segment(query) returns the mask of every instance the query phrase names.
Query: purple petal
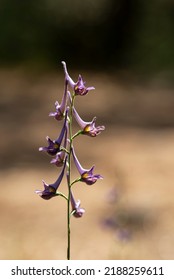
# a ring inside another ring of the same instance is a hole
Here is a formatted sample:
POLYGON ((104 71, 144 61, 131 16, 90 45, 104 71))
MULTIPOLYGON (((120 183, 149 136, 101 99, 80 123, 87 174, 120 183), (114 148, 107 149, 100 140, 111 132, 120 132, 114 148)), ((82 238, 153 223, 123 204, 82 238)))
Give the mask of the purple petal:
POLYGON ((72 193, 72 190, 71 193, 71 197, 70 197, 71 199, 72 211, 75 211, 73 214, 74 217, 78 218, 82 217, 85 212, 86 211, 82 208, 80 208, 80 200, 79 200, 76 202, 72 193))

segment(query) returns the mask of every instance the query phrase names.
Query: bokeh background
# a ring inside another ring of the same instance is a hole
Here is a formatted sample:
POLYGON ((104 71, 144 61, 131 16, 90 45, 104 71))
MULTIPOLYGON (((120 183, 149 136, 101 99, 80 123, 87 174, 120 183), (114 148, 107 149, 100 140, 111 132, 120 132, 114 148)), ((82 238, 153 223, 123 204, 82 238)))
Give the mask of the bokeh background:
MULTIPOLYGON (((83 136, 75 141, 76 150, 83 167, 88 168, 95 164, 96 173, 101 173, 105 179, 90 187, 82 184, 74 186, 75 197, 81 200, 81 205, 87 210, 82 219, 72 219, 72 259, 174 259, 174 227, 174 97, 173 88, 174 66, 174 2, 170 0, 94 0, 73 0, 33 0, 27 1, 13 0, 0 0, 0 129, 1 133, 0 144, 0 259, 66 259, 66 205, 63 199, 57 198, 47 201, 42 200, 33 192, 37 189, 43 189, 41 179, 53 184, 60 171, 49 164, 49 157, 38 152, 38 147, 46 145, 45 135, 49 135, 53 139, 59 134, 60 128, 56 121, 48 117, 49 112, 54 111, 54 101, 61 100, 64 87, 64 77, 61 61, 65 60, 72 78, 77 81, 78 73, 82 75, 88 86, 95 86, 96 90, 81 98, 77 98, 76 108, 84 120, 91 120, 96 114, 98 125, 106 125, 106 130, 94 139, 83 136)), ((64 181, 61 187, 66 193, 66 185, 64 181)))

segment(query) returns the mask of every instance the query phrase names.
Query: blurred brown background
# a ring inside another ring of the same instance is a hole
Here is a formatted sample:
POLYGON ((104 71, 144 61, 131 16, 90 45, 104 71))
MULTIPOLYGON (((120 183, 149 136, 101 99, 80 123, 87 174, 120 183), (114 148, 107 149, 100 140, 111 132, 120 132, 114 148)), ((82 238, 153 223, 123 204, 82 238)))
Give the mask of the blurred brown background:
MULTIPOLYGON (((75 198, 81 200, 81 206, 87 210, 82 219, 72 219, 72 259, 174 259, 173 245, 174 241, 174 171, 174 109, 173 79, 174 67, 174 41, 173 37, 174 21, 174 4, 172 0, 135 1, 89 0, 81 1, 75 0, 72 7, 71 1, 42 1, 38 0, 26 2, 3 0, 0 9, 0 29, 1 33, 0 54, 0 127, 1 131, 0 150, 0 176, 1 180, 0 195, 0 259, 66 259, 66 204, 63 199, 57 197, 47 202, 41 199, 33 192, 37 189, 42 189, 42 178, 48 183, 53 183, 58 176, 59 170, 49 164, 50 159, 47 155, 38 152, 38 148, 46 144, 45 138, 47 134, 53 139, 59 134, 60 126, 56 121, 48 117, 49 112, 54 111, 54 101, 61 100, 64 87, 64 76, 60 60, 65 60, 72 78, 77 81, 78 74, 82 74, 87 86, 95 86, 95 91, 91 91, 87 96, 76 98, 76 108, 84 120, 89 121, 97 115, 97 125, 106 125, 106 130, 95 139, 83 136, 75 140, 77 154, 83 166, 88 168, 95 164, 95 172, 103 175, 104 179, 91 187, 81 183, 74 186, 75 198)), ((61 186, 61 190, 66 192, 66 181, 61 186)))

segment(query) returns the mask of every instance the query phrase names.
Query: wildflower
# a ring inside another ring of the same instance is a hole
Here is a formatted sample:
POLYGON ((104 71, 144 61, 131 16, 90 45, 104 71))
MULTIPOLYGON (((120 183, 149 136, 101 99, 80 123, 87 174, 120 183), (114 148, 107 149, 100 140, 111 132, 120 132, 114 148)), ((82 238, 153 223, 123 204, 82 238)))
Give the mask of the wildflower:
POLYGON ((92 137, 96 137, 99 134, 105 129, 105 126, 99 126, 97 127, 95 126, 96 118, 95 116, 91 122, 87 122, 83 121, 77 112, 75 108, 73 108, 73 113, 76 120, 79 126, 81 127, 82 131, 81 133, 92 137))
POLYGON ((90 90, 94 90, 96 88, 92 87, 85 87, 85 82, 83 80, 81 75, 79 75, 78 80, 75 85, 74 88, 75 95, 79 95, 82 96, 87 94, 90 90))
POLYGON ((51 164, 55 164, 57 167, 61 167, 63 165, 66 153, 67 137, 67 126, 66 128, 64 140, 64 144, 62 148, 62 150, 57 153, 55 158, 53 158, 50 162, 51 164))
POLYGON ((88 185, 92 185, 93 184, 99 179, 103 179, 104 178, 100 175, 98 174, 94 175, 93 173, 94 167, 93 165, 92 168, 88 169, 84 169, 81 165, 76 156, 74 150, 74 148, 72 148, 72 153, 75 165, 76 165, 77 169, 79 172, 81 177, 80 177, 79 181, 84 182, 88 185))
POLYGON ((61 104, 60 105, 58 101, 55 102, 55 104, 56 112, 52 112, 48 115, 50 116, 53 116, 57 121, 58 119, 58 121, 63 119, 64 118, 64 114, 67 102, 67 88, 68 82, 69 81, 65 80, 65 87, 64 94, 62 98, 61 104))
POLYGON ((80 74, 76 83, 75 83, 69 75, 67 71, 66 63, 63 60, 62 62, 65 74, 65 77, 68 82, 73 90, 74 90, 75 94, 75 95, 79 95, 82 96, 87 94, 88 92, 88 91, 96 89, 93 87, 85 87, 85 82, 83 80, 81 75, 80 74))
POLYGON ((40 195, 42 199, 48 200, 58 195, 56 192, 61 182, 64 175, 64 172, 66 164, 66 159, 64 165, 64 166, 58 178, 55 182, 56 183, 51 184, 47 184, 43 179, 42 181, 44 186, 44 190, 43 191, 37 190, 35 192, 40 195))
POLYGON ((41 147, 40 146, 39 151, 44 151, 48 153, 49 155, 53 156, 57 154, 59 151, 60 153, 60 148, 64 135, 66 131, 67 120, 67 116, 68 110, 70 108, 67 108, 65 117, 64 124, 62 128, 61 132, 59 136, 56 140, 51 140, 47 135, 46 139, 48 142, 48 146, 46 147, 41 147))
POLYGON ((83 217, 81 216, 85 213, 85 209, 81 208, 80 207, 80 200, 76 200, 78 201, 76 202, 72 193, 72 192, 71 190, 70 200, 71 198, 72 212, 74 217, 78 218, 83 217))

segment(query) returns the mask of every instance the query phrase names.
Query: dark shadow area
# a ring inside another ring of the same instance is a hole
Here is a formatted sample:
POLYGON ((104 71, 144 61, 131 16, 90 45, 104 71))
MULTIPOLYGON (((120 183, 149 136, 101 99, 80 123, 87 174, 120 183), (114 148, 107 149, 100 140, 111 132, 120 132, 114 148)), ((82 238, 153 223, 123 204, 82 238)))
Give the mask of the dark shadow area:
POLYGON ((146 76, 149 78, 157 73, 162 73, 172 80, 174 67, 174 58, 173 54, 174 44, 173 34, 174 24, 174 3, 170 0, 162 1, 154 0, 150 1, 134 0, 96 0, 95 2, 91 0, 87 0, 83 2, 76 0, 72 3, 68 0, 50 1, 32 0, 28 2, 22 2, 18 0, 2 0, 0 11, 0 31, 1 35, 0 56, 0 60, 1 66, 9 66, 24 65, 31 69, 35 67, 42 71, 49 68, 56 69, 59 61, 65 60, 76 70, 79 66, 85 70, 106 71, 126 70, 142 77, 146 76))

